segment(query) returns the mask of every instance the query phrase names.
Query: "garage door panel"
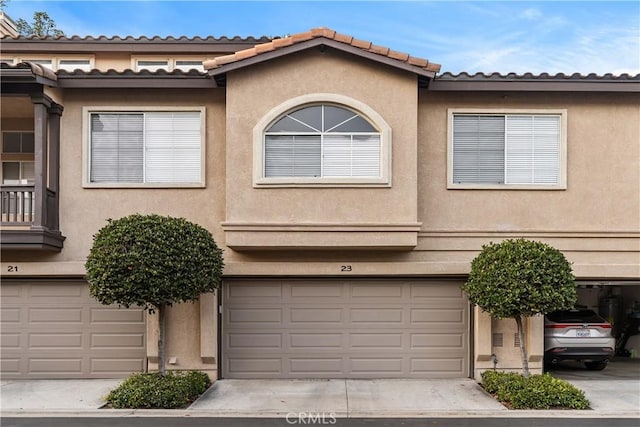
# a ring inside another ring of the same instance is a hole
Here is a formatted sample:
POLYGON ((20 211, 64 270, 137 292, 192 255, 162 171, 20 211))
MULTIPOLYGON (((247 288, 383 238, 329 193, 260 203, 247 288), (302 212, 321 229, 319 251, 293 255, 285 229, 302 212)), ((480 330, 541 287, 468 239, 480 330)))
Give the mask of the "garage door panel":
POLYGON ((95 333, 91 335, 91 342, 90 347, 93 349, 119 349, 117 350, 132 349, 137 350, 144 349, 145 343, 144 333, 132 334, 121 333, 117 334, 110 333, 106 334, 99 333, 95 333))
POLYGON ((255 299, 247 289, 260 287, 261 280, 240 280, 243 290, 239 298, 233 298, 236 281, 225 281, 223 316, 223 377, 230 378, 423 378, 468 377, 469 363, 468 304, 460 289, 461 282, 440 281, 433 284, 436 289, 424 292, 418 288, 432 286, 431 281, 373 280, 282 280, 263 280, 268 287, 277 282, 282 290, 280 299, 255 299), (277 316, 273 316, 270 323, 263 313, 280 313, 283 321, 277 316))
POLYGON ((443 309, 425 308, 423 309, 415 308, 411 310, 411 323, 447 323, 447 324, 456 323, 462 325, 465 323, 465 310, 461 308, 459 309, 443 309))
POLYGON ((367 350, 384 348, 401 349, 403 348, 403 333, 350 333, 350 349, 365 349, 367 350))
POLYGON ((21 359, 19 358, 5 358, 3 357, 0 363, 0 368, 4 376, 5 375, 19 375, 21 370, 20 371, 21 359))
POLYGON ((350 358, 351 371, 355 374, 367 374, 373 376, 393 374, 395 376, 402 376, 404 370, 403 367, 403 357, 369 357, 355 358, 350 358))
POLYGON ((230 324, 244 324, 267 323, 274 323, 278 324, 282 323, 282 309, 278 308, 249 308, 245 309, 235 308, 228 308, 227 312, 230 324))
POLYGON ((257 300, 263 298, 282 298, 282 285, 278 283, 257 285, 252 283, 238 282, 229 292, 226 297, 229 299, 242 299, 257 300))
POLYGON ((444 333, 438 334, 425 334, 420 333, 411 335, 411 347, 416 349, 423 348, 436 348, 459 349, 463 349, 465 346, 466 336, 463 334, 448 334, 444 333))
POLYGON ((115 307, 95 308, 90 308, 90 322, 93 324, 99 324, 103 323, 114 324, 114 323, 121 324, 144 324, 144 312, 139 309, 130 309, 115 307))
POLYGON ((391 298, 401 298, 403 289, 402 285, 399 284, 395 285, 380 286, 380 284, 355 284, 350 287, 351 291, 351 296, 353 299, 364 298, 382 298, 386 299, 391 298))
POLYGON ((58 324, 65 323, 82 324, 83 320, 83 309, 75 307, 61 307, 51 308, 39 307, 29 309, 28 314, 28 322, 32 324, 37 323, 58 324))
POLYGON ((32 358, 28 360, 28 372, 31 374, 53 374, 57 375, 66 374, 73 374, 78 375, 82 373, 82 358, 78 357, 72 358, 39 357, 41 358, 32 358))
POLYGON ((304 323, 306 328, 307 323, 317 323, 321 324, 334 323, 342 323, 343 319, 343 309, 339 308, 291 308, 289 311, 289 321, 291 325, 295 325, 297 323, 304 323))
POLYGON ((95 358, 90 361, 91 372, 95 374, 106 373, 114 374, 115 373, 119 373, 124 375, 128 375, 132 372, 140 371, 144 371, 144 365, 142 360, 137 358, 125 359, 127 358, 95 358))
POLYGON ((250 377, 260 378, 266 375, 282 374, 281 363, 281 358, 278 357, 272 358, 265 357, 257 358, 244 357, 246 358, 231 358, 226 361, 226 367, 228 372, 237 378, 250 377))
POLYGON ((456 374, 463 370, 466 363, 465 358, 456 358, 449 357, 445 358, 412 358, 410 363, 411 365, 411 371, 417 373, 428 373, 435 377, 441 377, 456 374))
POLYGON ((87 293, 80 287, 74 284, 49 284, 45 286, 35 285, 30 285, 27 287, 28 291, 28 296, 33 303, 43 302, 47 303, 50 301, 41 301, 42 297, 48 300, 52 297, 57 299, 62 298, 68 299, 69 298, 73 299, 74 298, 78 299, 78 302, 82 303, 82 299, 87 293))
POLYGON ((18 349, 21 344, 21 334, 17 333, 4 333, 1 335, 2 345, 2 350, 18 349))
POLYGON ((436 298, 441 299, 451 299, 458 300, 465 297, 461 288, 453 286, 448 282, 439 283, 435 282, 426 286, 422 283, 410 283, 410 292, 411 298, 425 298, 432 299, 436 298))
POLYGON ((328 349, 339 349, 343 347, 343 343, 344 337, 342 333, 332 333, 334 334, 307 332, 309 333, 289 333, 289 348, 291 349, 305 351, 309 350, 328 349))
POLYGON ((89 297, 87 282, 51 279, 35 281, 16 281, 2 283, 2 313, 4 318, 2 324, 2 378, 118 378, 126 376, 132 372, 144 370, 146 362, 145 318, 143 310, 138 308, 123 309, 116 306, 105 307, 89 297), (5 289, 19 297, 4 299, 5 289))
POLYGON ((227 340, 229 349, 243 349, 247 348, 256 349, 282 349, 282 336, 278 333, 271 333, 261 334, 254 333, 250 334, 233 334, 228 336, 227 340))
POLYGON ((370 308, 355 308, 350 310, 350 320, 352 324, 371 323, 393 325, 398 325, 403 323, 403 308, 382 308, 372 307, 370 308))
POLYGON ((29 339, 28 344, 30 348, 35 350, 55 348, 72 349, 82 350, 83 337, 81 333, 66 333, 68 334, 60 333, 55 334, 47 333, 33 333, 29 335, 29 339))
POLYGON ((314 358, 300 358, 292 357, 288 359, 289 361, 289 371, 290 373, 300 377, 312 377, 318 374, 325 375, 327 374, 338 375, 342 374, 343 361, 342 357, 314 358))
POLYGON ((10 301, 13 298, 20 298, 23 292, 23 288, 21 286, 17 285, 4 285, 3 283, 2 290, 2 299, 6 301, 10 301))
MULTIPOLYGON (((9 323, 19 323, 21 319, 21 308, 3 308, 0 314, 0 319, 4 328, 9 323)), ((2 295, 3 302, 6 302, 4 295, 2 295)))
POLYGON ((312 297, 317 298, 339 298, 343 297, 343 288, 342 284, 329 285, 325 284, 307 284, 301 283, 299 284, 290 284, 288 287, 290 295, 292 299, 298 298, 302 298, 304 299, 312 297))

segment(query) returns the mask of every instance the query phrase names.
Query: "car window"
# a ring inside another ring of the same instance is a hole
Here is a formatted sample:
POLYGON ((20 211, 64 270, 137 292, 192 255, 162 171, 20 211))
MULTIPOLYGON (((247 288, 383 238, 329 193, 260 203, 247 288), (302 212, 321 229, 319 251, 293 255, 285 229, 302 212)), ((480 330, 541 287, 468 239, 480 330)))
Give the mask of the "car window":
POLYGON ((558 323, 606 323, 606 320, 601 317, 592 310, 569 310, 567 311, 560 311, 551 313, 547 315, 547 318, 552 321, 558 323))

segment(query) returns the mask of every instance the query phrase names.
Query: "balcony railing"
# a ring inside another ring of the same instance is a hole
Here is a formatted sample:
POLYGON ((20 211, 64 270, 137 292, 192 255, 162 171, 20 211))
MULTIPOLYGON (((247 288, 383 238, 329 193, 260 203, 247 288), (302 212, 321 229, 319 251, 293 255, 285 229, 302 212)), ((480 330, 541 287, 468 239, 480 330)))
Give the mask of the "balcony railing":
POLYGON ((29 185, 9 186, 3 185, 0 189, 1 219, 3 225, 31 225, 34 219, 35 193, 35 185, 29 185))

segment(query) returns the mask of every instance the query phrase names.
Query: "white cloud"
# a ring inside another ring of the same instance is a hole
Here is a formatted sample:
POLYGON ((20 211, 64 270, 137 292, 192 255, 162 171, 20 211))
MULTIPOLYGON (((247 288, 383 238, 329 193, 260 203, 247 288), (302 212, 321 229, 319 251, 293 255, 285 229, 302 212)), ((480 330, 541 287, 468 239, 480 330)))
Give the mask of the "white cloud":
POLYGON ((535 8, 529 8, 525 10, 520 14, 521 19, 522 18, 528 20, 539 20, 543 15, 541 11, 539 9, 535 8))

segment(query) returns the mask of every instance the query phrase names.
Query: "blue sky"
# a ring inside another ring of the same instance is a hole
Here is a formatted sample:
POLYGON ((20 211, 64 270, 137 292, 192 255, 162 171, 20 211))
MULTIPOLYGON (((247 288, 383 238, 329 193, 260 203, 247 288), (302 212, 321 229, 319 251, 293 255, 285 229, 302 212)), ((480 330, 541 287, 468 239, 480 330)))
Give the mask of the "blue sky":
POLYGON ((11 0, 4 11, 15 20, 22 18, 29 20, 34 11, 47 11, 66 35, 201 36, 274 36, 292 34, 322 26, 442 64, 442 71, 492 72, 607 73, 640 73, 640 1, 571 1, 567 2, 545 1, 532 2, 518 1, 352 1, 232 1, 45 1, 11 0))

